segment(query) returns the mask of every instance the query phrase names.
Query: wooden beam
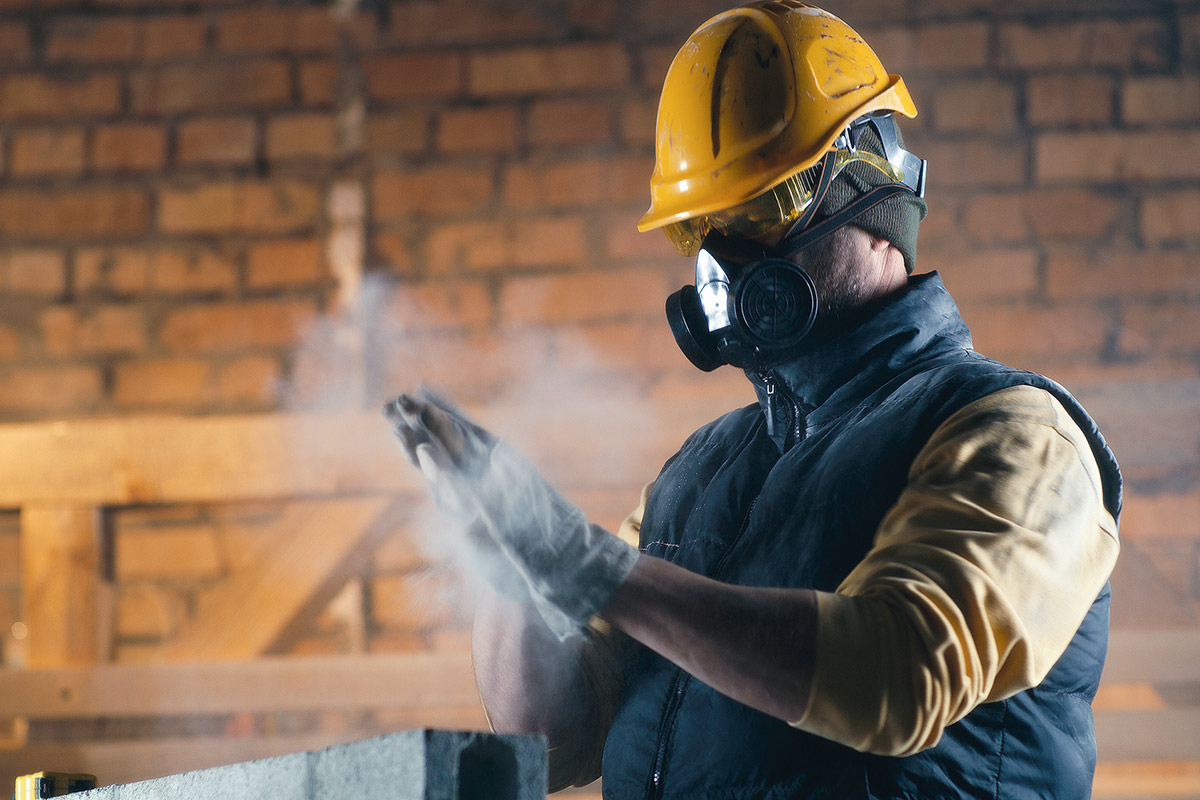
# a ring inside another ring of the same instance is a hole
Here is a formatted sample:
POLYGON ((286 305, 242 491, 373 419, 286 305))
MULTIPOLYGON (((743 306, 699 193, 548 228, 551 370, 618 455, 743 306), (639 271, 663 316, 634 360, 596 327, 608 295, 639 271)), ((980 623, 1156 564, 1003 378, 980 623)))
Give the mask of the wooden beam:
POLYGON ((169 660, 248 659, 285 647, 290 638, 344 586, 355 565, 370 552, 372 543, 395 529, 402 512, 386 498, 370 497, 345 499, 292 501, 261 536, 257 550, 241 560, 239 570, 203 598, 196 616, 177 639, 162 646, 161 657, 169 660))
MULTIPOLYGON (((405 460, 379 413, 311 415, 274 414, 191 417, 146 417, 0 425, 0 507, 16 508, 29 503, 108 506, 148 503, 172 503, 380 493, 426 493, 423 479, 405 460)), ((492 406, 485 413, 468 408, 468 412, 502 436, 517 418, 530 437, 518 443, 554 484, 566 488, 616 487, 630 490, 630 509, 636 504, 636 493, 691 430, 677 419, 636 424, 625 418, 570 420, 563 411, 545 413, 534 423, 529 409, 492 406), (618 452, 612 443, 623 442, 618 452)))
POLYGON ((25 505, 21 510, 20 552, 21 556, 22 620, 27 632, 25 642, 25 664, 31 667, 43 667, 92 664, 107 658, 111 650, 113 596, 99 510, 91 507, 42 505, 25 505))
POLYGON ((85 420, 0 426, 0 507, 18 507, 33 502, 81 505, 121 505, 138 503, 212 501, 371 492, 422 490, 419 474, 406 463, 379 414, 336 415, 262 415, 85 420))
POLYGON ((0 718, 21 717, 52 719, 109 717, 213 715, 245 712, 351 710, 378 709, 429 712, 442 708, 479 707, 470 658, 463 652, 304 657, 269 657, 250 661, 175 663, 114 663, 83 667, 36 670, 4 670, 0 695, 0 718))

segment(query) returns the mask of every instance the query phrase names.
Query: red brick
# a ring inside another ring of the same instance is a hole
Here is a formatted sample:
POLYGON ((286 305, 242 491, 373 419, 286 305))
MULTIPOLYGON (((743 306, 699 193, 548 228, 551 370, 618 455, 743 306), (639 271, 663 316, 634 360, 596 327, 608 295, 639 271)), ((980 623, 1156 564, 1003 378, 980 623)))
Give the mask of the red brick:
POLYGON ((0 27, 0 64, 7 66, 27 64, 31 59, 33 54, 33 50, 28 27, 21 23, 2 23, 0 27))
POLYGON ((147 339, 146 322, 142 308, 125 306, 105 306, 83 310, 72 307, 56 306, 39 313, 38 322, 47 354, 58 357, 139 353, 146 349, 147 339))
POLYGON ((577 264, 586 258, 586 226, 582 217, 573 216, 545 218, 528 217, 506 222, 475 222, 447 224, 434 229, 428 240, 426 266, 431 273, 452 273, 461 271, 496 270, 517 266, 536 267, 577 264))
POLYGON ((656 134, 657 100, 650 98, 627 100, 621 108, 620 123, 621 143, 643 148, 653 147, 656 134))
POLYGON ((606 260, 619 261, 652 261, 666 265, 674 263, 694 265, 694 261, 684 259, 674 248, 662 231, 657 229, 643 233, 636 229, 637 214, 618 214, 612 216, 606 225, 603 254, 606 260))
POLYGON ((611 104, 598 99, 553 99, 535 102, 530 108, 528 126, 530 144, 537 146, 578 145, 611 143, 614 139, 615 115, 611 104))
POLYGON ((11 326, 4 324, 0 324, 0 359, 13 360, 19 358, 22 353, 22 343, 20 335, 11 326))
POLYGON ((72 17, 55 20, 50 26, 46 47, 46 59, 52 63, 115 63, 133 61, 139 52, 139 27, 136 19, 132 17, 95 18, 91 17, 72 17))
POLYGON ((299 66, 298 77, 301 98, 305 106, 327 106, 335 104, 338 83, 342 73, 341 66, 336 60, 329 58, 305 59, 299 66))
POLYGON ((192 65, 173 65, 132 74, 130 82, 133 109, 136 113, 161 114, 249 109, 257 110, 289 104, 291 96, 291 77, 288 63, 281 59, 256 59, 258 60, 207 62, 202 69, 192 65))
POLYGON ((1092 19, 1063 23, 1029 24, 1025 23, 1007 23, 1000 26, 998 36, 1000 65, 1030 69, 1061 67, 1135 67, 1141 69, 1162 69, 1168 65, 1171 35, 1164 21, 1151 19, 1131 20, 1092 19))
POLYGON ((1162 538, 1200 539, 1200 492, 1174 492, 1148 495, 1130 492, 1125 495, 1121 523, 1121 537, 1136 540, 1162 538))
POLYGON ((84 117, 106 116, 118 112, 121 100, 119 78, 114 74, 90 73, 81 76, 53 77, 42 74, 13 74, 0 77, 0 117, 8 119, 70 119, 84 117))
POLYGON ((272 119, 267 123, 266 140, 267 157, 272 160, 303 159, 319 158, 332 159, 339 154, 339 147, 336 117, 325 114, 302 114, 272 119))
POLYGON ((1132 251, 1107 248, 1095 254, 1079 253, 1063 253, 1052 255, 1047 262, 1047 288, 1051 296, 1057 298, 1120 298, 1200 294, 1200 270, 1196 269, 1194 256, 1189 253, 1176 251, 1132 251))
POLYGON ((148 62, 157 62, 196 57, 204 53, 207 45, 209 21, 206 16, 198 14, 179 14, 175 15, 148 18, 144 23, 142 50, 143 58, 148 62))
POLYGON ((413 214, 449 214, 479 210, 490 202, 493 196, 493 177, 489 172, 461 167, 417 168, 406 172, 386 172, 376 175, 372 182, 372 208, 375 219, 386 219, 394 217, 407 217, 413 214))
POLYGON ((265 356, 244 356, 220 365, 217 370, 216 387, 217 397, 222 407, 263 409, 275 405, 278 401, 278 391, 282 383, 280 363, 277 359, 265 356))
POLYGON ((1170 241, 1193 241, 1200 240, 1200 189, 1182 189, 1180 190, 1155 192, 1147 195, 1142 200, 1140 217, 1140 229, 1146 240, 1152 243, 1160 243, 1170 241))
POLYGON ((675 287, 668 287, 664 275, 640 269, 624 269, 582 272, 513 278, 505 282, 501 289, 500 302, 501 319, 506 324, 595 322, 638 316, 657 318, 661 315, 664 299, 675 287))
POLYGON ((216 48, 224 52, 274 52, 286 53, 329 52, 337 46, 338 26, 331 10, 325 7, 281 7, 267 8, 232 9, 221 14, 216 24, 216 48))
POLYGON ((141 171, 163 168, 166 157, 166 133, 163 127, 149 123, 110 123, 95 128, 91 146, 90 162, 95 170, 102 171, 141 171))
POLYGON ((1195 324, 1195 305, 1184 301, 1165 304, 1126 303, 1124 307, 1123 324, 1119 333, 1117 349, 1120 354, 1142 357, 1153 356, 1181 356, 1190 360, 1200 353, 1200 325, 1195 324))
POLYGON ((1139 124, 1156 125, 1200 122, 1200 75, 1185 75, 1168 77, 1160 76, 1133 77, 1126 79, 1121 91, 1122 119, 1127 124, 1139 124))
POLYGON ((667 327, 665 319, 644 320, 640 319, 571 326, 554 335, 554 369, 557 374, 577 376, 585 374, 619 374, 621 381, 627 381, 640 373, 656 373, 677 365, 681 353, 669 333, 662 335, 667 327))
POLYGON ((519 165, 507 170, 504 177, 504 196, 506 204, 519 208, 571 208, 604 205, 615 203, 640 203, 648 201, 649 178, 653 170, 653 162, 647 159, 614 160, 585 160, 557 163, 543 166, 519 165))
POLYGON ((29 294, 53 297, 62 295, 66 289, 66 264, 63 255, 55 250, 18 250, 9 252, 0 257, 2 268, 2 282, 3 292, 15 294, 29 294))
POLYGON ((116 364, 113 370, 113 403, 121 409, 148 408, 193 408, 205 405, 212 368, 208 362, 201 359, 160 358, 132 361, 123 361, 116 364))
POLYGON ((1001 133, 1014 131, 1017 124, 1017 89, 1009 83, 996 79, 953 83, 939 88, 935 96, 932 110, 936 129, 943 132, 1001 133))
POLYGON ((465 2, 431 2, 422 1, 394 4, 389 8, 390 20, 384 31, 387 43, 414 46, 478 44, 490 45, 501 41, 526 40, 532 37, 543 37, 561 32, 554 16, 535 6, 482 4, 465 2))
POLYGON ((914 54, 916 58, 912 65, 917 68, 946 69, 955 70, 984 67, 988 64, 989 41, 989 26, 982 22, 949 22, 924 25, 917 28, 914 44, 914 54))
POLYGON ((18 130, 12 136, 11 173, 16 176, 57 175, 77 175, 82 173, 84 166, 84 129, 73 128, 47 128, 18 130))
POLYGON ((220 539, 218 531, 211 525, 200 524, 191 526, 164 527, 159 529, 137 529, 118 531, 116 535, 116 577, 118 581, 137 579, 208 581, 221 577, 225 571, 225 561, 219 545, 220 539))
POLYGON ((442 111, 437 117, 436 138, 437 149, 445 153, 454 154, 476 152, 502 153, 515 151, 519 143, 520 121, 516 109, 509 107, 453 109, 442 111))
POLYGON ((493 320, 492 300, 487 288, 481 281, 455 281, 451 282, 429 282, 400 285, 390 292, 386 305, 382 310, 382 318, 388 326, 400 330, 424 333, 433 330, 482 328, 493 320))
POLYGON ((522 370, 530 372, 549 358, 550 342, 541 329, 518 335, 505 331, 481 330, 463 334, 442 331, 424 335, 381 336, 375 344, 379 347, 381 367, 377 395, 391 395, 408 390, 423 382, 442 390, 462 403, 493 401, 524 374, 522 370))
POLYGON ((81 293, 140 294, 150 292, 171 294, 230 292, 237 286, 238 266, 228 255, 208 249, 131 247, 80 250, 76 255, 74 269, 75 290, 81 293))
POLYGON ((1200 415, 1196 415, 1196 397, 1200 395, 1200 380, 1190 377, 1183 379, 1154 379, 1125 383, 1107 383, 1075 388, 1074 393, 1098 422, 1118 457, 1127 480, 1177 481, 1181 475, 1194 468, 1197 450, 1200 446, 1200 415))
POLYGON ((570 0, 567 4, 567 17, 569 22, 573 27, 588 33, 595 34, 613 33, 617 23, 623 24, 624 20, 618 13, 615 3, 611 0, 570 0))
POLYGON ((1181 53, 1184 59, 1194 65, 1200 63, 1200 12, 1192 12, 1181 15, 1181 53))
POLYGON ((258 146, 257 122, 251 118, 235 117, 231 118, 206 118, 181 122, 178 127, 175 148, 175 160, 181 165, 204 164, 224 164, 233 165, 250 164, 255 160, 258 146))
POLYGON ((327 276, 320 242, 315 239, 291 239, 259 243, 249 249, 246 281, 250 288, 276 288, 280 287, 314 285, 327 276))
POLYGON ((413 274, 416 266, 408 240, 403 234, 389 231, 380 231, 371 237, 368 259, 368 265, 373 270, 380 270, 398 274, 413 274))
POLYGON ((367 148, 372 154, 384 156, 409 154, 422 152, 427 148, 430 139, 431 119, 430 115, 424 112, 403 112, 384 115, 372 115, 367 122, 367 148))
POLYGON ((0 190, 0 235, 13 239, 59 240, 69 237, 101 238, 134 236, 145 232, 149 222, 149 202, 142 190, 129 188, 60 190, 14 189, 0 190))
POLYGON ((984 354, 1016 365, 1033 366, 1030 360, 1034 358, 1077 359, 1084 357, 1099 357, 1113 324, 1109 312, 1102 309, 1076 305, 1032 306, 1028 305, 964 303, 964 316, 972 332, 976 348, 984 354))
POLYGON ((1002 142, 983 139, 972 139, 954 142, 932 141, 923 143, 918 153, 929 162, 929 185, 930 197, 936 197, 939 190, 945 187, 953 188, 960 187, 974 189, 1020 186, 1028 183, 1029 157, 1027 144, 1020 142, 1002 142))
POLYGON ((304 331, 316 318, 315 304, 302 300, 249 302, 238 304, 228 303, 188 306, 168 313, 159 333, 162 344, 175 352, 194 353, 224 352, 254 348, 275 348, 296 345, 304 331))
POLYGON ((1064 181, 1115 182, 1135 180, 1178 180, 1200 177, 1200 128, 1178 131, 1153 131, 1142 132, 1114 131, 1071 133, 1049 133, 1038 136, 1034 142, 1035 175, 1038 181, 1044 183, 1064 181))
POLYGON ((321 195, 314 185, 294 180, 236 181, 206 184, 195 188, 163 188, 159 193, 158 222, 163 231, 174 233, 194 233, 247 232, 280 233, 314 227, 321 213, 321 195))
POLYGON ((902 74, 915 71, 955 71, 984 68, 988 64, 989 32, 987 23, 970 21, 921 24, 917 26, 884 28, 874 31, 867 37, 889 71, 902 74))
POLYGON ((1027 248, 1007 249, 974 249, 953 256, 948 265, 941 273, 948 289, 959 300, 994 300, 1031 296, 1039 287, 1039 254, 1035 249, 1027 248))
POLYGON ((654 45, 648 45, 641 48, 638 54, 641 78, 640 84, 642 88, 649 90, 653 93, 656 102, 671 64, 684 40, 680 39, 678 43, 654 45))
POLYGON ((628 84, 631 76, 629 57, 621 45, 614 43, 556 45, 471 53, 468 65, 468 85, 472 94, 483 95, 528 94, 570 90, 619 88, 628 84))
POLYGON ((1111 77, 1101 74, 1072 74, 1068 75, 1030 75, 1027 91, 1027 118, 1032 125, 1079 125, 1083 126, 1109 124, 1114 120, 1115 81, 1111 77))
POLYGON ((91 410, 100 402, 103 391, 103 381, 99 369, 90 366, 68 365, 56 365, 9 369, 0 373, 0 412, 41 417, 56 414, 91 410))
POLYGON ((966 203, 965 226, 975 239, 987 243, 1002 241, 1021 241, 1049 238, 1104 238, 1118 220, 1122 205, 1111 196, 1081 189, 1045 190, 1008 195, 989 195, 966 203))
POLYGON ((451 53, 416 53, 365 57, 362 66, 366 86, 370 99, 383 102, 406 100, 417 98, 449 98, 458 95, 464 87, 464 63, 459 55, 451 53))

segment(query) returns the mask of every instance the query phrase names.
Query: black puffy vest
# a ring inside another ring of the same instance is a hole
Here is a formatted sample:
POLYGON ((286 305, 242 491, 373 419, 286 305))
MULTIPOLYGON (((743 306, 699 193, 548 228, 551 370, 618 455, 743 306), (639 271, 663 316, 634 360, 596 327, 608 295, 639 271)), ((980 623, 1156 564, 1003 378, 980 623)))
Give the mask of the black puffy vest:
MULTIPOLYGON (((935 274, 912 279, 910 289, 842 333, 755 380, 761 403, 730 413, 697 431, 664 466, 648 499, 641 531, 643 551, 719 580, 746 585, 834 590, 870 548, 879 523, 903 489, 910 464, 938 426, 955 411, 992 392, 1022 383, 1048 389, 1061 401, 1090 440, 1103 477, 1106 507, 1117 517, 1120 507, 1120 475, 1114 459, 1091 419, 1065 389, 1042 376, 1010 368, 976 354, 954 302, 935 274), (775 423, 769 435, 764 410, 769 404, 775 423), (770 399, 763 385, 775 385, 770 399)), ((1066 651, 1039 686, 1002 701, 982 705, 946 730, 937 746, 905 758, 865 754, 806 733, 722 695, 642 646, 631 644, 625 655, 624 690, 602 761, 605 799, 673 798, 683 800, 781 800, 785 798, 988 798, 1089 798, 1096 756, 1090 703, 1098 686, 1107 642, 1109 593, 1105 586, 1066 651)))

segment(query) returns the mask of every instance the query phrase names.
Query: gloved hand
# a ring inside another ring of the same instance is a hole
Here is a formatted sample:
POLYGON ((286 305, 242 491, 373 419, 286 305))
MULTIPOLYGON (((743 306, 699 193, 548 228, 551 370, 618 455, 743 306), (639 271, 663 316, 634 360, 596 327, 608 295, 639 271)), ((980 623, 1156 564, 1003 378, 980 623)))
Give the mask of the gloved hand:
POLYGON ((457 522, 478 571, 497 591, 519 600, 533 603, 548 626, 561 640, 577 633, 605 604, 630 571, 637 558, 637 551, 600 527, 589 524, 583 512, 552 488, 522 456, 468 419, 445 400, 420 389, 415 396, 402 395, 385 406, 384 414, 408 457, 424 474, 439 506, 457 522))

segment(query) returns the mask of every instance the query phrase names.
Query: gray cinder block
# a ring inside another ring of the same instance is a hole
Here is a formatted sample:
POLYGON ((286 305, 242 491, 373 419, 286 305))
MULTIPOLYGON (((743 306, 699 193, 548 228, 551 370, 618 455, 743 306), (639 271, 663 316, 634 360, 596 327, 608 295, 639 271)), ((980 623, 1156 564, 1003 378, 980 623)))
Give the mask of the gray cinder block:
POLYGON ((212 768, 135 783, 104 787, 73 795, 83 800, 324 800, 334 798, 363 798, 367 800, 545 800, 547 789, 547 753, 545 740, 539 736, 518 736, 423 729, 396 733, 318 750, 212 768))

